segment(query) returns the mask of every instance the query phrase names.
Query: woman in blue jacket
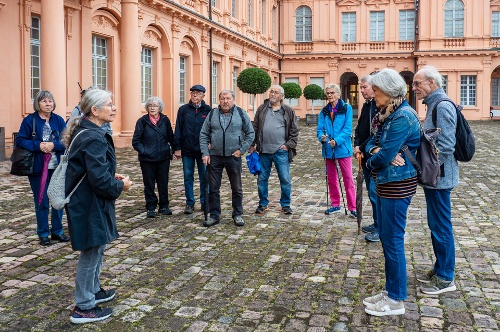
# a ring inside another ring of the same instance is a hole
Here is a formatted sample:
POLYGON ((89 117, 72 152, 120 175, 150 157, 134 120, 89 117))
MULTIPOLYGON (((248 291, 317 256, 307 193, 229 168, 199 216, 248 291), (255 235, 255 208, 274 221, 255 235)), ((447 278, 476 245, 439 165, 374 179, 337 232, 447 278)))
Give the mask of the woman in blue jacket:
POLYGON ((317 137, 322 145, 322 156, 325 160, 328 184, 330 193, 331 205, 324 213, 329 214, 341 212, 339 184, 336 162, 338 162, 342 176, 346 193, 348 207, 351 217, 356 218, 356 198, 355 189, 352 172, 352 155, 353 153, 351 140, 352 130, 352 119, 353 115, 351 106, 340 99, 341 95, 340 87, 336 84, 328 84, 325 89, 328 103, 321 111, 318 119, 317 132, 317 137))
POLYGON ((365 147, 365 151, 369 158, 366 164, 372 171, 377 193, 377 211, 378 229, 385 259, 385 289, 378 294, 364 299, 365 312, 371 315, 379 316, 392 315, 401 315, 405 313, 404 302, 407 296, 407 281, 406 260, 404 246, 404 238, 408 208, 412 198, 416 191, 417 183, 416 171, 402 150, 405 145, 414 156, 420 143, 420 126, 418 116, 405 99, 407 85, 399 73, 392 69, 384 69, 370 78, 376 104, 380 110, 373 123, 373 130, 377 131, 365 147))
POLYGON ((68 242, 69 238, 63 233, 62 216, 63 211, 51 208, 51 227, 49 230, 49 200, 47 194, 48 185, 55 169, 59 163, 60 155, 64 152, 65 148, 60 141, 60 135, 66 126, 64 119, 60 116, 54 113, 56 105, 55 100, 51 92, 46 90, 42 90, 37 93, 33 103, 34 112, 23 119, 15 142, 16 147, 35 152, 33 174, 28 176, 31 188, 33 193, 37 223, 37 233, 41 245, 47 246, 51 244, 51 240, 57 240, 61 242, 68 242), (32 139, 33 125, 33 120, 35 120, 35 137, 32 139))

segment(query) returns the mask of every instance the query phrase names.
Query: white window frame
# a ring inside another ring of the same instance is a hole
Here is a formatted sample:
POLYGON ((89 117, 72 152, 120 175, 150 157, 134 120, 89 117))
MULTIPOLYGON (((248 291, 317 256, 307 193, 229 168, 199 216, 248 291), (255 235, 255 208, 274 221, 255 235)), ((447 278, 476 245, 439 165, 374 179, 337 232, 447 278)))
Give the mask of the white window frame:
POLYGON ((248 0, 248 17, 247 15, 248 21, 248 27, 252 27, 252 0, 248 0))
MULTIPOLYGON (((293 107, 297 107, 299 104, 299 99, 297 98, 293 98, 291 99, 287 99, 285 100, 289 101, 289 106, 293 107)), ((288 83, 291 82, 299 84, 299 77, 287 77, 284 81, 288 83)))
POLYGON ((186 67, 187 69, 187 57, 181 55, 179 58, 179 104, 183 105, 184 104, 186 103, 187 85, 187 72, 186 67))
POLYGON ((105 38, 96 35, 92 35, 92 72, 93 84, 101 89, 107 90, 108 88, 107 84, 108 80, 108 40, 105 38), (104 46, 100 45, 97 45, 96 41, 103 41, 104 46), (104 50, 104 52, 97 53, 97 50, 104 50))
POLYGON ((399 10, 399 40, 403 41, 408 40, 414 40, 415 36, 415 10, 399 10))
POLYGON ((492 91, 491 94, 491 98, 492 106, 500 106, 500 78, 493 78, 491 82, 491 87, 492 91))
POLYGON ((444 22, 444 38, 451 38, 464 37, 464 3, 460 0, 449 0, 445 3, 444 22))
POLYGON ((461 75, 460 80, 460 104, 463 106, 476 106, 477 92, 477 75, 461 75))
POLYGON ((310 7, 304 5, 298 7, 295 12, 295 36, 296 42, 312 42, 312 12, 310 7))
POLYGON ((217 7, 217 0, 211 0, 211 3, 212 7, 217 7))
POLYGON ((30 41, 30 63, 31 99, 34 100, 35 96, 41 89, 41 38, 40 40, 41 33, 40 29, 41 25, 40 16, 31 16, 30 41))
POLYGON ((492 28, 491 37, 500 37, 500 11, 493 11, 492 14, 492 28))
POLYGON ((272 8, 271 19, 271 37, 274 41, 275 37, 275 32, 276 14, 276 8, 274 7, 272 8))
POLYGON ((441 88, 445 91, 443 92, 448 93, 448 75, 442 75, 442 83, 441 88))
POLYGON ((237 88, 237 81, 239 69, 239 67, 235 66, 233 66, 232 79, 232 89, 236 96, 237 88))
POLYGON ((342 15, 342 42, 346 43, 347 42, 356 42, 356 13, 354 12, 343 12, 342 15))
POLYGON ((373 42, 381 42, 385 40, 385 12, 383 11, 370 11, 370 41, 373 42))
POLYGON ((231 3, 231 10, 232 16, 233 18, 237 18, 237 0, 232 0, 231 3))
POLYGON ((266 30, 266 10, 266 2, 265 0, 261 0, 261 33, 264 34, 265 34, 266 30))
POLYGON ((143 103, 145 103, 149 97, 153 96, 153 49, 144 47, 143 46, 141 54, 141 98, 143 103))
POLYGON ((219 63, 214 61, 212 65, 212 73, 211 77, 212 83, 212 94, 211 98, 212 104, 218 104, 219 100, 218 99, 218 79, 219 63))

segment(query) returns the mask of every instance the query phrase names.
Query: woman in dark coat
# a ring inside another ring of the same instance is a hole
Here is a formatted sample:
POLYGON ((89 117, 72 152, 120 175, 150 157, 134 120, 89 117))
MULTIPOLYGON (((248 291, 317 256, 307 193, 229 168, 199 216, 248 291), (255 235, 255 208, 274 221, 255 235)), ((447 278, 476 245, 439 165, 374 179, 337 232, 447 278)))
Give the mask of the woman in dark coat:
POLYGON ((49 222, 48 218, 50 209, 49 200, 47 194, 48 185, 55 169, 59 163, 60 155, 64 152, 65 148, 60 141, 60 135, 66 126, 64 119, 60 116, 54 113, 56 104, 52 93, 46 90, 42 90, 37 93, 33 103, 34 112, 26 117, 22 122, 15 142, 16 147, 35 152, 33 174, 28 176, 34 199, 37 224, 37 234, 40 240, 40 244, 46 246, 51 244, 49 237, 51 234, 51 239, 67 243, 70 239, 63 233, 62 216, 62 210, 51 209, 51 227, 49 230, 49 222), (33 120, 35 124, 35 137, 32 139, 33 125, 33 120))
POLYGON ((101 129, 102 125, 113 121, 116 115, 116 109, 112 101, 112 94, 107 91, 96 89, 85 94, 81 101, 81 109, 84 116, 79 116, 69 122, 67 130, 63 136, 63 141, 68 147, 77 133, 83 132, 76 138, 70 150, 66 180, 66 196, 70 193, 82 177, 85 177, 66 206, 70 236, 73 250, 80 252, 76 275, 75 306, 70 320, 74 323, 86 323, 106 319, 112 314, 112 308, 100 308, 95 304, 111 300, 115 295, 115 289, 106 290, 102 288, 99 280, 105 246, 118 237, 115 213, 115 201, 120 195, 122 191, 129 189, 132 183, 128 177, 115 173, 117 165, 112 137, 105 131, 101 129))
POLYGON ((148 113, 143 116, 137 121, 132 141, 133 148, 137 151, 143 178, 145 199, 148 219, 155 217, 155 208, 159 206, 158 212, 165 215, 173 214, 169 208, 168 190, 169 170, 171 157, 176 149, 172 145, 174 141, 174 136, 169 118, 163 114, 164 104, 160 98, 156 97, 150 97, 146 102, 145 107, 148 113), (158 187, 158 198, 155 193, 155 182, 158 187))

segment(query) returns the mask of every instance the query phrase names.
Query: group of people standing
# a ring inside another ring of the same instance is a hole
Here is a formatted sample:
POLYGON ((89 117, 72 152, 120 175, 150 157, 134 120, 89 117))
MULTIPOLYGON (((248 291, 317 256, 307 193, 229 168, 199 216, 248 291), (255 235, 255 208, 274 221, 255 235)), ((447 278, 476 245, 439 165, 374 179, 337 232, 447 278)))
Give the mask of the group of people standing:
MULTIPOLYGON (((356 219, 356 202, 352 168, 352 155, 361 158, 364 177, 373 211, 373 224, 363 227, 367 241, 381 242, 385 259, 385 286, 382 291, 363 300, 367 314, 379 316, 404 314, 404 302, 407 296, 407 278, 404 239, 408 207, 417 189, 417 173, 403 152, 403 146, 416 155, 422 130, 434 127, 431 118, 433 112, 438 112, 436 127, 442 128, 436 140, 442 171, 438 188, 424 187, 428 220, 436 262, 433 268, 418 275, 417 279, 426 285, 421 286, 422 293, 435 294, 455 290, 454 277, 455 257, 451 213, 450 192, 458 183, 458 164, 453 155, 455 142, 456 116, 455 106, 448 102, 437 102, 446 95, 441 87, 443 78, 434 67, 425 67, 415 74, 412 87, 416 95, 429 108, 422 128, 418 116, 405 99, 407 88, 404 79, 394 70, 388 68, 360 80, 361 92, 365 100, 355 132, 354 151, 351 144, 352 124, 352 107, 342 100, 339 85, 329 84, 325 89, 328 103, 321 111, 316 132, 325 162, 331 205, 327 207, 326 214, 341 212, 340 200, 339 165, 346 192, 348 214, 356 219)), ((128 177, 117 173, 115 152, 109 124, 117 114, 111 92, 89 87, 83 94, 79 107, 66 126, 65 119, 54 113, 55 101, 50 91, 40 90, 34 101, 34 112, 24 119, 15 142, 16 146, 35 152, 34 174, 28 176, 35 203, 38 236, 42 245, 49 245, 51 240, 71 242, 73 250, 80 250, 80 255, 76 273, 75 307, 70 319, 74 323, 83 323, 106 319, 113 312, 108 308, 101 308, 96 304, 111 300, 115 295, 115 289, 103 290, 99 280, 106 245, 118 237, 115 215, 115 200, 133 184, 128 177), (48 224, 49 206, 47 186, 61 155, 74 139, 74 147, 70 152, 67 172, 66 195, 84 178, 66 206, 70 238, 63 233, 62 212, 52 208, 52 228, 48 224)), ((155 218, 157 206, 159 214, 170 215, 168 192, 168 175, 171 159, 182 159, 186 202, 184 214, 193 214, 196 201, 194 194, 194 171, 196 163, 200 185, 200 202, 202 209, 208 204, 209 217, 202 224, 207 227, 219 224, 221 214, 220 190, 223 168, 227 173, 232 193, 232 218, 236 226, 244 226, 242 199, 242 155, 247 151, 259 153, 261 168, 257 181, 259 200, 255 214, 262 215, 269 209, 268 182, 273 162, 277 172, 281 189, 281 213, 292 214, 290 164, 295 156, 299 133, 298 120, 293 109, 283 103, 284 91, 280 85, 272 85, 268 98, 258 108, 253 123, 244 110, 235 105, 234 91, 224 90, 219 93, 219 106, 213 110, 203 100, 206 89, 198 84, 190 89, 191 100, 179 109, 174 132, 169 117, 163 114, 164 104, 159 97, 150 97, 145 104, 147 113, 137 120, 132 142, 133 148, 137 151, 143 178, 147 218, 155 218), (206 180, 209 186, 209 195, 205 195, 206 180), (154 187, 158 186, 158 198, 154 187)))

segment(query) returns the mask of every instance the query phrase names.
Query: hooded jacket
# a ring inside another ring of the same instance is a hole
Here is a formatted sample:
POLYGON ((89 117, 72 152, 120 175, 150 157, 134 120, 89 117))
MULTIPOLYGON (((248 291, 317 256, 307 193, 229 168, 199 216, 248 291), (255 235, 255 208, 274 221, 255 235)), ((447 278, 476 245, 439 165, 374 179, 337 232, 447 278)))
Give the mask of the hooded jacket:
POLYGON ((322 157, 330 159, 343 158, 351 157, 353 153, 352 142, 351 144, 352 128, 352 120, 353 114, 351 105, 345 103, 343 100, 339 99, 336 106, 337 110, 335 114, 333 122, 330 117, 329 104, 326 105, 321 111, 318 118, 317 133, 317 137, 322 146, 322 157), (336 144, 333 150, 328 143, 329 138, 335 140, 336 144), (321 137, 325 132, 328 137, 327 142, 323 144, 321 137))

